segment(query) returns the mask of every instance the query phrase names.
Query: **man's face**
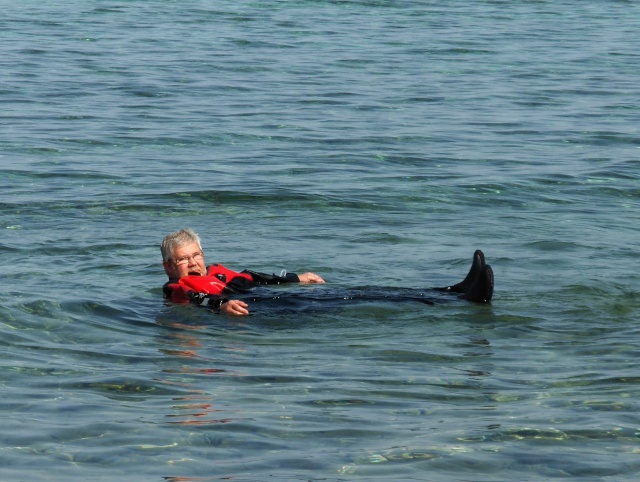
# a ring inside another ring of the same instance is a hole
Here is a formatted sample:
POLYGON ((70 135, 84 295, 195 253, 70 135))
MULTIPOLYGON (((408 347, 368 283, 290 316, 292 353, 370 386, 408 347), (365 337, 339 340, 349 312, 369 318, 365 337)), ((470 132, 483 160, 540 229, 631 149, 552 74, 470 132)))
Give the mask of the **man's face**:
POLYGON ((197 243, 193 243, 186 245, 177 247, 173 252, 172 260, 168 261, 164 261, 163 264, 169 277, 173 279, 179 279, 188 275, 196 275, 203 276, 206 274, 206 270, 203 253, 197 243))

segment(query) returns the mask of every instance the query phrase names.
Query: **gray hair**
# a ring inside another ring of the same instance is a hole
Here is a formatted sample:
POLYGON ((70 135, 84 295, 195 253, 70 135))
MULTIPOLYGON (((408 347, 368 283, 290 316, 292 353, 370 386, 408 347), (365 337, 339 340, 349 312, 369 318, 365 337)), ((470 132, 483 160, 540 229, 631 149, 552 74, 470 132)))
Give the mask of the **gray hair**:
POLYGON ((173 255, 174 250, 178 247, 194 243, 197 243, 201 250, 201 242, 199 236, 192 229, 188 228, 189 229, 182 229, 173 233, 171 233, 164 237, 160 247, 162 255, 164 261, 170 261, 173 255))

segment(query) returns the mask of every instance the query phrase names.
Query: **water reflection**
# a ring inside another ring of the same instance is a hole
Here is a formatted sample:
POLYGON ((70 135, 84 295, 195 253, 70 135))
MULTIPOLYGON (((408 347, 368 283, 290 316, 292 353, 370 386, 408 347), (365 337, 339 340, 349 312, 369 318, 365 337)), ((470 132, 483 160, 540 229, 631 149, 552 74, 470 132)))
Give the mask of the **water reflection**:
MULTIPOLYGON (((166 376, 155 381, 166 385, 183 387, 186 391, 186 395, 170 399, 173 403, 165 415, 166 423, 172 425, 211 425, 228 423, 233 420, 229 415, 237 411, 225 408, 216 401, 217 395, 209 389, 200 389, 202 378, 226 377, 234 374, 227 369, 212 365, 214 361, 203 352, 206 340, 211 340, 212 324, 203 322, 204 318, 192 315, 190 308, 183 308, 185 316, 178 321, 171 311, 168 316, 159 317, 155 322, 160 326, 168 329, 160 332, 156 338, 159 352, 166 357, 166 366, 161 371, 166 376)), ((227 349, 238 350, 237 346, 229 347, 221 346, 218 353, 223 353, 227 349)), ((206 382, 207 387, 216 387, 215 382, 206 382)), ((197 309, 196 311, 207 315, 206 310, 197 309)))

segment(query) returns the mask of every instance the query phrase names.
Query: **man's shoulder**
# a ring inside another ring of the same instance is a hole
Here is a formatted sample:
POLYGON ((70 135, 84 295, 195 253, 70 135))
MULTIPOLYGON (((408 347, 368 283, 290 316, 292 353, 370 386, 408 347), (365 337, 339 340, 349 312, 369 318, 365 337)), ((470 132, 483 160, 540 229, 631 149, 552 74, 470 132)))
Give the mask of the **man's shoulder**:
POLYGON ((170 298, 172 294, 177 287, 179 287, 179 283, 178 280, 173 279, 169 279, 162 287, 163 293, 165 297, 170 298))

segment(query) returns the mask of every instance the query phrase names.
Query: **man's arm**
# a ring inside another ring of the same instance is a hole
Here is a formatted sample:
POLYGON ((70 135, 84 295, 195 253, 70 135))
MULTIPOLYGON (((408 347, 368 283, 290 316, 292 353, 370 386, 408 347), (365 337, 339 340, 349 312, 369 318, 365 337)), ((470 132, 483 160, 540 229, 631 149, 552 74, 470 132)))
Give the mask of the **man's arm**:
POLYGON ((249 315, 248 304, 240 300, 228 300, 220 304, 219 310, 220 312, 228 315, 239 316, 244 316, 249 315))
POLYGON ((270 274, 261 273, 249 270, 245 270, 241 272, 248 274, 252 277, 253 282, 260 284, 277 284, 294 282, 307 284, 310 283, 324 283, 324 280, 316 274, 309 272, 298 275, 294 273, 287 273, 283 276, 279 276, 274 274, 268 275, 270 274))
POLYGON ((309 284, 322 284, 326 282, 318 275, 314 273, 308 272, 298 275, 299 281, 300 283, 309 284))

